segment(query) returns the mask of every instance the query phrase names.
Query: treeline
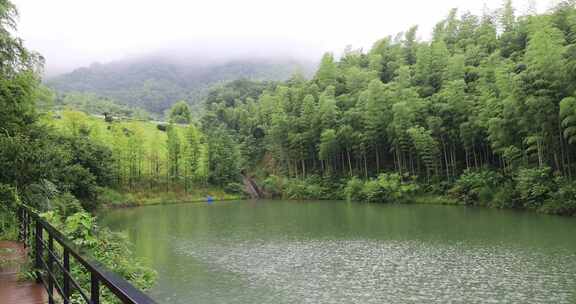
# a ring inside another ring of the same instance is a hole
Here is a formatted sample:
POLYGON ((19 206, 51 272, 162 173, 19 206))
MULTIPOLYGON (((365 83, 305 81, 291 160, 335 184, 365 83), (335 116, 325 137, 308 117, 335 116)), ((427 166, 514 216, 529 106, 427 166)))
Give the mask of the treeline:
MULTIPOLYGON (((393 171, 403 176, 414 176, 422 183, 449 186, 463 173, 488 167, 516 180, 524 169, 541 169, 548 178, 561 177, 556 186, 570 181, 575 173, 576 111, 576 12, 573 1, 562 2, 545 14, 537 15, 515 16, 512 3, 505 0, 503 7, 494 12, 478 16, 467 13, 458 16, 456 9, 435 26, 431 40, 424 42, 417 39, 417 28, 413 27, 404 33, 377 41, 369 52, 348 48, 337 61, 332 54, 325 54, 315 75, 310 81, 296 75, 283 84, 267 89, 258 96, 235 96, 228 93, 209 95, 207 102, 208 113, 202 123, 208 129, 223 126, 237 138, 244 156, 250 165, 265 165, 272 174, 303 178, 313 175, 345 177, 359 176, 365 179, 393 171)), ((242 91, 257 90, 260 84, 243 83, 242 91)))

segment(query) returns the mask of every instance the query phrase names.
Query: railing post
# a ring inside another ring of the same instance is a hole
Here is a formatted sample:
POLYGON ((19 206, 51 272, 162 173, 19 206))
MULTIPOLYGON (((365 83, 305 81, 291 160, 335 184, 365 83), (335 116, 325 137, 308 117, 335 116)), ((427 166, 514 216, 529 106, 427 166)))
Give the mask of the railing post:
POLYGON ((30 213, 28 209, 25 209, 24 215, 25 217, 25 232, 26 234, 25 239, 29 242, 28 246, 32 247, 32 227, 31 229, 32 222, 32 218, 30 213))
POLYGON ((24 243, 24 246, 26 246, 25 233, 24 213, 24 211, 23 207, 19 206, 18 209, 18 214, 19 228, 20 226, 19 233, 19 240, 24 243))
POLYGON ((70 272, 69 251, 64 246, 63 255, 63 264, 65 272, 64 274, 63 272, 63 278, 64 304, 69 304, 70 292, 70 277, 69 279, 68 275, 70 272))
POLYGON ((17 215, 22 216, 24 225, 23 230, 24 234, 28 234, 29 254, 34 261, 34 269, 38 283, 42 283, 48 292, 48 302, 52 304, 56 302, 60 303, 71 304, 70 298, 72 294, 80 296, 83 303, 92 304, 101 304, 101 298, 100 284, 103 284, 121 303, 142 304, 151 304, 156 303, 128 282, 110 272, 106 268, 90 259, 85 258, 76 251, 77 247, 70 243, 64 235, 27 208, 22 205, 22 212, 17 215), (80 285, 71 274, 70 258, 75 260, 84 267, 83 274, 90 273, 90 295, 85 286, 80 285), (62 247, 62 264, 59 254, 54 253, 55 241, 62 247), (60 275, 56 275, 60 270, 62 274, 63 285, 60 285, 60 275), (47 258, 45 254, 45 250, 49 250, 47 258))
POLYGON ((99 304, 100 302, 100 297, 99 283, 97 275, 93 272, 91 272, 91 304, 99 304))
POLYGON ((40 271, 42 267, 42 237, 43 239, 42 232, 43 234, 41 223, 37 220, 36 219, 35 228, 35 264, 37 279, 38 284, 42 281, 41 277, 42 275, 40 271))
POLYGON ((50 233, 48 236, 48 251, 49 249, 47 268, 48 274, 48 286, 49 304, 54 304, 54 298, 53 294, 54 290, 54 282, 55 276, 53 270, 53 261, 54 259, 52 253, 54 253, 53 238, 53 237, 50 233))
POLYGON ((25 209, 23 207, 22 210, 22 227, 23 241, 25 246, 28 246, 29 228, 30 230, 29 226, 28 215, 25 209))

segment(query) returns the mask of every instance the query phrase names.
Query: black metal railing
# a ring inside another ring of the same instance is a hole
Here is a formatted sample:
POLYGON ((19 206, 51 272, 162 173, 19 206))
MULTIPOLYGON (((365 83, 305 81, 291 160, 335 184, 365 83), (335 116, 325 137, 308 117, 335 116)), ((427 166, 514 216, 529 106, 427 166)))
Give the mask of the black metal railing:
POLYGON ((77 247, 69 242, 67 238, 28 207, 21 204, 18 211, 18 216, 20 224, 19 237, 28 249, 34 262, 34 267, 37 281, 42 283, 47 291, 49 303, 62 302, 66 304, 71 303, 73 297, 83 300, 86 304, 99 304, 101 299, 101 284, 111 292, 121 303, 140 304, 151 304, 155 302, 141 291, 122 278, 107 269, 98 262, 86 255, 82 255, 77 247), (81 285, 71 272, 71 261, 79 264, 85 275, 89 275, 89 287, 81 285), (55 244, 60 247, 55 249, 55 244))

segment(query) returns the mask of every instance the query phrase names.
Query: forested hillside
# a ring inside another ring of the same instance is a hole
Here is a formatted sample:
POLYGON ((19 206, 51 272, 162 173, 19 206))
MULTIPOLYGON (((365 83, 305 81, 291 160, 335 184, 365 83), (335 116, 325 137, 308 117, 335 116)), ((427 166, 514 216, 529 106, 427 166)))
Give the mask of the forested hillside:
POLYGON ((309 75, 314 67, 312 63, 288 59, 247 59, 216 63, 189 62, 175 58, 145 57, 138 59, 127 60, 106 64, 94 64, 89 67, 81 68, 69 73, 46 80, 46 84, 60 93, 69 93, 73 92, 92 93, 102 97, 107 97, 122 105, 144 109, 154 114, 162 114, 177 101, 184 100, 193 105, 197 104, 213 86, 237 79, 266 80, 271 81, 288 79, 293 73, 298 72, 309 75))
MULTIPOLYGON (((325 53, 315 74, 307 78, 308 66, 294 61, 238 61, 215 65, 189 65, 155 59, 95 65, 44 82, 58 92, 45 88, 40 77, 44 64, 42 56, 27 49, 16 33, 16 8, 9 0, 0 0, 0 187, 0 240, 17 238, 17 208, 21 203, 33 208, 82 248, 143 290, 152 286, 156 274, 143 262, 134 258, 124 237, 99 227, 93 212, 103 207, 122 206, 131 203, 166 203, 183 201, 239 198, 244 195, 243 175, 259 182, 265 195, 295 199, 342 199, 380 203, 446 203, 532 210, 561 215, 576 215, 576 9, 574 0, 564 1, 546 13, 515 16, 511 0, 506 0, 500 9, 478 16, 453 10, 437 24, 429 41, 420 41, 416 26, 398 35, 378 40, 368 52, 348 48, 341 56, 325 53), (195 118, 192 112, 202 98, 205 110, 195 118), (155 117, 166 117, 167 123, 149 121, 146 109, 155 117)), ((89 289, 87 273, 77 275, 84 288, 89 289)))
MULTIPOLYGON (((269 176, 265 181, 271 192, 279 191, 297 198, 327 198, 342 197, 344 193, 353 199, 379 201, 395 201, 404 190, 408 192, 415 189, 398 187, 416 182, 429 192, 450 193, 466 203, 542 210, 555 213, 571 214, 576 212, 576 187, 572 181, 576 170, 576 11, 573 0, 562 2, 549 12, 539 15, 515 16, 511 2, 506 0, 501 9, 478 16, 453 10, 435 26, 431 41, 419 41, 416 26, 402 34, 377 41, 368 52, 349 49, 337 60, 330 52, 322 58, 319 68, 312 80, 295 77, 281 85, 266 90, 258 97, 230 93, 231 87, 211 93, 207 101, 209 112, 203 119, 204 130, 224 129, 236 138, 244 158, 259 175, 269 176), (281 181, 281 176, 296 178, 291 182, 281 181)), ((247 83, 243 91, 250 91, 251 83, 247 83)))

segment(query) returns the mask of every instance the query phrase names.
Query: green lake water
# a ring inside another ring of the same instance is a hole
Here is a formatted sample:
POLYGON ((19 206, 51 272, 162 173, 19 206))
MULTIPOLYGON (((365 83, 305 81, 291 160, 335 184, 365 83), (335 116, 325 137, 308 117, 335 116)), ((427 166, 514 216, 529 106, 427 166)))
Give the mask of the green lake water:
POLYGON ((158 274, 157 284, 148 293, 160 303, 464 303, 576 303, 576 218, 567 218, 520 212, 449 206, 365 204, 338 202, 238 201, 154 206, 114 210, 101 215, 101 223, 115 231, 124 231, 134 244, 137 255, 148 260, 158 274))

